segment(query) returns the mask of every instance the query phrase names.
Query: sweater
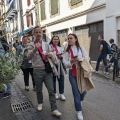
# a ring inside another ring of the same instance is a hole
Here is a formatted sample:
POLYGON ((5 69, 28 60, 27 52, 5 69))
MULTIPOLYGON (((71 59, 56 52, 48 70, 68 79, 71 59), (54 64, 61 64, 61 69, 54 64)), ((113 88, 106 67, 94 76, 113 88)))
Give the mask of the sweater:
MULTIPOLYGON (((33 42, 29 43, 29 45, 27 47, 28 51, 27 58, 30 60, 32 60, 32 65, 33 69, 43 69, 44 71, 45 67, 45 66, 41 57, 36 47, 35 46, 34 42, 33 42)), ((48 43, 47 43, 43 41, 42 42, 43 55, 44 54, 50 53, 52 55, 51 58, 52 62, 50 63, 55 62, 53 63, 58 64, 58 60, 56 56, 57 55, 55 55, 51 52, 50 51, 48 43)))

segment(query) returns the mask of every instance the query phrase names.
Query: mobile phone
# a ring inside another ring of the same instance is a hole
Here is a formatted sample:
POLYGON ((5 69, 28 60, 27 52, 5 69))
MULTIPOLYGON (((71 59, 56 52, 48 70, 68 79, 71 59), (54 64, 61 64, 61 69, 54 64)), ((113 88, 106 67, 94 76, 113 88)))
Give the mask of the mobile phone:
POLYGON ((74 56, 74 58, 77 58, 79 56, 74 56))

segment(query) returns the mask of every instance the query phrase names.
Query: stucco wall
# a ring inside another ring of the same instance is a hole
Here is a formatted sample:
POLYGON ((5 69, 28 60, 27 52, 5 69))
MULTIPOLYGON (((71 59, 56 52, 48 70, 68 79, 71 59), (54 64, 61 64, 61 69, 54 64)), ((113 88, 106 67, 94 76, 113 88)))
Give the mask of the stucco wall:
POLYGON ((79 12, 85 11, 86 10, 90 8, 92 8, 101 4, 105 3, 106 0, 85 0, 87 1, 83 0, 83 3, 78 7, 77 8, 75 4, 74 9, 71 9, 71 7, 69 1, 71 0, 64 0, 64 3, 63 0, 59 0, 59 8, 60 6, 59 12, 60 10, 59 14, 53 17, 51 16, 50 11, 50 0, 45 0, 45 6, 46 20, 41 21, 40 23, 42 26, 46 24, 62 18, 75 14, 79 12))
POLYGON ((105 37, 107 41, 111 38, 113 38, 115 41, 115 43, 118 43, 118 38, 117 33, 118 25, 120 24, 120 20, 117 20, 117 17, 120 16, 120 0, 106 0, 106 17, 105 21, 106 25, 105 23, 105 28, 106 34, 105 32, 105 37))

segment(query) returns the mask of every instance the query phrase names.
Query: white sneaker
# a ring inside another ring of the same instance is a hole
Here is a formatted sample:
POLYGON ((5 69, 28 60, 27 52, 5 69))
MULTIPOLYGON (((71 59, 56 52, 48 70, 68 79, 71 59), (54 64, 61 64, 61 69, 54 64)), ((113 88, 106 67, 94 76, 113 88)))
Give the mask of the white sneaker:
POLYGON ((57 93, 55 93, 55 98, 58 99, 59 99, 59 97, 57 93))
POLYGON ((42 109, 42 104, 38 104, 37 110, 38 109, 40 112, 42 109))
POLYGON ((53 112, 52 110, 52 115, 57 116, 55 117, 60 117, 62 115, 58 110, 54 110, 53 112))
POLYGON ((93 71, 94 73, 98 73, 98 71, 94 70, 93 71))
POLYGON ((78 120, 83 120, 83 118, 82 111, 78 111, 77 114, 78 120))
POLYGON ((106 78, 110 78, 108 71, 107 73, 106 71, 104 75, 106 78))
POLYGON ((65 94, 60 94, 60 99, 63 101, 67 100, 66 99, 64 95, 65 94))

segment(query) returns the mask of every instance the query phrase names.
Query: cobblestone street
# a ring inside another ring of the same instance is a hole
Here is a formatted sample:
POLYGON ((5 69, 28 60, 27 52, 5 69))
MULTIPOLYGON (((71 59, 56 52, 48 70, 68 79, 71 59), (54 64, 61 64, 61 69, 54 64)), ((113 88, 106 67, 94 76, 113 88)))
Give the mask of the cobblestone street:
MULTIPOLYGON (((100 75, 93 74, 93 81, 95 85, 95 89, 89 91, 83 103, 83 110, 84 120, 119 120, 120 118, 120 113, 119 115, 120 107, 120 86, 117 84, 111 81, 109 81, 102 76, 100 75)), ((73 98, 70 84, 67 75, 65 78, 65 95, 67 99, 65 102, 61 101, 62 100, 57 100, 57 104, 58 108, 62 114, 62 118, 61 116, 60 120, 77 120, 76 113, 74 106, 73 98)), ((41 112, 37 112, 38 115, 40 115, 40 120, 59 120, 51 115, 49 100, 47 91, 44 85, 43 90, 44 100, 43 111, 41 112)), ((30 91, 28 92, 24 90, 23 76, 21 75, 16 78, 16 83, 22 91, 23 93, 33 105, 36 110, 37 106, 36 94, 32 89, 32 83, 30 79, 30 91)))

